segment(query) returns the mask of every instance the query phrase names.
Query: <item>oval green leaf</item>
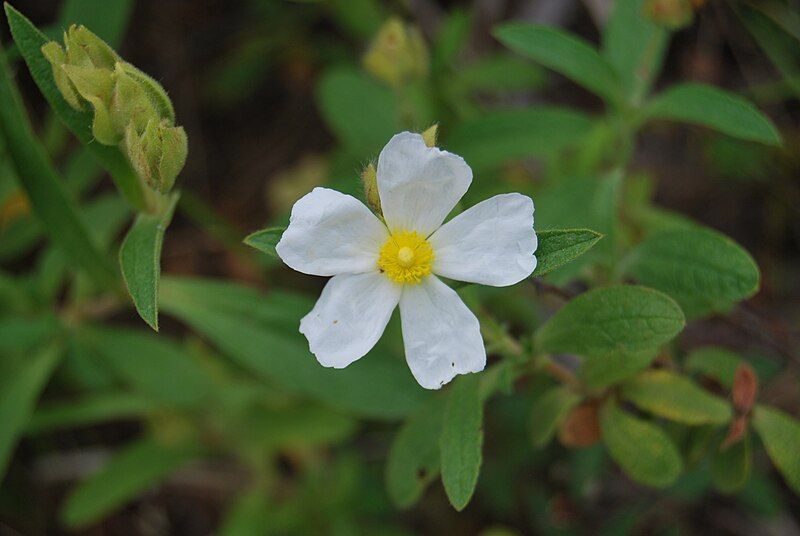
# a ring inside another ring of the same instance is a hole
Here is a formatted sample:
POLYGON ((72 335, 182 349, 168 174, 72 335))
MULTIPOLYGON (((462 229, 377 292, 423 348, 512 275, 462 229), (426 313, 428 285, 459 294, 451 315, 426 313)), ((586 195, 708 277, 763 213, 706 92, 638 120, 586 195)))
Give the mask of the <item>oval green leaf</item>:
POLYGON ((274 258, 279 258, 276 249, 277 245, 286 227, 273 227, 257 231, 249 235, 244 239, 244 243, 274 258))
POLYGON ((655 288, 672 296, 690 314, 696 315, 720 309, 751 296, 758 290, 760 277, 757 265, 747 251, 724 235, 708 229, 687 229, 656 234, 635 248, 625 262, 626 272, 643 284, 655 288))
POLYGON ((727 402, 705 391, 684 377, 666 370, 649 370, 626 382, 621 388, 621 396, 643 410, 658 416, 689 425, 714 424, 722 424, 729 421, 732 415, 731 407, 727 402))
POLYGON ((153 330, 158 331, 158 292, 161 269, 160 264, 164 234, 171 221, 174 210, 180 194, 176 192, 164 199, 164 206, 160 214, 140 213, 124 239, 119 252, 119 261, 126 286, 140 316, 153 330))
POLYGON ((573 260, 588 251, 604 236, 600 233, 587 229, 561 229, 557 230, 547 230, 537 232, 538 241, 538 247, 535 253, 537 260, 537 267, 531 276, 536 277, 541 276, 573 260))
POLYGON ((463 510, 469 502, 474 492, 478 479, 482 458, 483 428, 483 405, 480 394, 480 375, 470 374, 458 378, 448 393, 440 439, 441 475, 444 487, 451 504, 458 511, 463 510))
POLYGON ((591 125, 591 119, 585 114, 568 109, 553 107, 533 107, 529 108, 496 110, 458 123, 447 137, 447 147, 464 158, 474 170, 487 170, 514 160, 536 156, 541 157, 551 155, 583 140, 591 125))
POLYGON ((776 146, 782 144, 779 132, 771 121, 751 103, 738 95, 708 85, 693 83, 686 83, 672 87, 654 98, 645 108, 645 116, 650 119, 671 119, 705 126, 736 138, 753 141, 776 146))
POLYGON ((764 406, 756 406, 752 422, 754 427, 759 434, 772 461, 784 477, 789 485, 796 493, 800 493, 800 455, 797 454, 800 447, 800 422, 782 411, 777 409, 764 406))
POLYGON ((573 353, 586 356, 601 356, 615 350, 635 352, 658 346, 670 340, 683 329, 685 322, 684 316, 679 306, 669 297, 657 291, 640 286, 620 285, 591 290, 579 296, 568 303, 540 328, 536 335, 536 341, 541 351, 551 353, 573 353))
POLYGON ((444 416, 444 400, 440 397, 435 397, 413 414, 400 428, 391 445, 386 466, 386 484, 389 497, 398 508, 408 508, 417 502, 426 488, 439 474, 440 464, 440 439, 444 416))
POLYGON ((594 47, 579 37, 559 29, 543 25, 520 22, 512 22, 493 29, 493 35, 507 47, 563 75, 593 92, 611 101, 617 100, 620 92, 619 80, 610 64, 598 53, 594 47))
POLYGON ((677 448, 665 432, 653 424, 635 417, 626 412, 613 401, 608 401, 601 412, 601 425, 603 440, 611 456, 622 469, 635 481, 654 487, 662 488, 674 483, 682 471, 683 463, 677 448))

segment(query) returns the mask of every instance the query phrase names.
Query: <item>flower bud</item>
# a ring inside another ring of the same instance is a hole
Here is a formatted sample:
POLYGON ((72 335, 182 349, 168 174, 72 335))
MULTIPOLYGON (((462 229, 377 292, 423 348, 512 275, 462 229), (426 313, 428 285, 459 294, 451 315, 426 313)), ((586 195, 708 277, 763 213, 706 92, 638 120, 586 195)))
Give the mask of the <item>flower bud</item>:
POLYGON ((426 145, 428 148, 436 147, 438 135, 438 124, 434 124, 426 130, 421 134, 426 145))
POLYGON ((105 145, 113 145, 118 144, 122 137, 121 133, 113 120, 109 106, 114 88, 115 80, 111 71, 90 66, 83 66, 64 64, 60 69, 65 73, 74 89, 81 98, 91 104, 94 111, 94 116, 92 126, 93 135, 98 142, 105 145))
POLYGON ((178 175, 184 166, 188 151, 188 142, 184 129, 180 127, 171 126, 166 119, 159 121, 150 119, 142 133, 138 134, 133 122, 129 123, 125 136, 125 147, 130 161, 139 176, 152 188, 162 193, 168 192, 173 186, 178 175))
POLYGON ((371 163, 366 166, 362 172, 361 177, 365 197, 369 206, 375 214, 382 216, 382 210, 378 187, 377 180, 377 174, 375 165, 371 163))
POLYGON ((61 45, 54 41, 44 44, 41 50, 46 59, 51 63, 52 67, 55 84, 64 98, 71 107, 77 110, 83 110, 83 106, 79 99, 78 94, 68 76, 62 67, 66 62, 67 58, 64 49, 61 45))
POLYGON ((363 64, 366 70, 377 78, 386 82, 393 87, 398 87, 413 79, 425 77, 428 72, 428 51, 422 36, 417 28, 405 24, 397 18, 391 18, 380 29, 373 40, 363 58, 363 64))
POLYGON ((71 25, 69 29, 64 34, 64 41, 66 49, 67 62, 73 65, 91 66, 99 68, 110 69, 121 59, 111 47, 96 35, 83 26, 71 25))
POLYGON ((93 110, 92 130, 94 138, 103 145, 118 145, 126 152, 131 164, 142 180, 154 189, 163 193, 171 189, 186 160, 188 147, 185 131, 175 125, 175 113, 172 103, 163 87, 156 81, 132 65, 122 60, 110 46, 84 27, 72 25, 64 35, 64 47, 55 42, 46 43, 41 50, 52 66, 56 85, 70 106, 80 110, 84 109, 84 102, 88 102, 93 110))

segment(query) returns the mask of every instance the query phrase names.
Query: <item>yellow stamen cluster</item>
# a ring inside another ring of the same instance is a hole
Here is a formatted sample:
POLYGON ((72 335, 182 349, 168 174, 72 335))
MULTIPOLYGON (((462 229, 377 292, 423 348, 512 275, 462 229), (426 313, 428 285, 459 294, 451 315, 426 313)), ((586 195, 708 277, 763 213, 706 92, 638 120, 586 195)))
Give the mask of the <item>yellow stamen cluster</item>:
POLYGON ((423 236, 414 231, 402 231, 393 233, 380 249, 378 264, 380 270, 394 282, 402 284, 415 284, 420 282, 423 277, 431 273, 434 254, 432 247, 423 236))

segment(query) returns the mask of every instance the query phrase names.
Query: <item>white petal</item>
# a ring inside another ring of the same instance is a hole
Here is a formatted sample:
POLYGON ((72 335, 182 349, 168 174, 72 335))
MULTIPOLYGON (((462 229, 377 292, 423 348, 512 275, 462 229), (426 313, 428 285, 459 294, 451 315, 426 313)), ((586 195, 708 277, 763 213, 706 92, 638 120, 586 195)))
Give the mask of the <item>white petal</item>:
POLYGON ((401 320, 406 358, 413 375, 421 386, 430 389, 437 389, 451 380, 456 375, 484 370, 486 362, 486 355, 478 320, 454 291, 435 276, 427 276, 419 285, 405 285, 400 302, 401 320))
POLYGON ((384 275, 376 271, 371 273, 338 275, 330 279, 313 309, 301 320, 300 331, 307 337, 311 351, 322 365, 328 367, 343 368, 362 357, 373 347, 380 338, 400 298, 402 287, 392 282, 384 275))
POLYGON ((505 286, 514 284, 530 276, 536 267, 537 261, 534 255, 538 242, 533 226, 533 201, 529 197, 516 193, 498 195, 481 202, 455 217, 440 228, 428 239, 435 253, 433 272, 448 278, 494 286, 505 286))
POLYGON ((472 180, 472 171, 461 157, 436 148, 427 147, 421 135, 408 132, 404 132, 394 136, 380 152, 377 169, 377 179, 383 214, 390 230, 416 231, 426 237, 438 228, 467 190, 472 180))
POLYGON ((311 275, 329 276, 345 273, 360 273, 375 270, 380 248, 388 237, 387 229, 368 208, 355 198, 330 189, 317 187, 294 204, 289 225, 276 247, 278 255, 287 265, 296 270, 311 275))

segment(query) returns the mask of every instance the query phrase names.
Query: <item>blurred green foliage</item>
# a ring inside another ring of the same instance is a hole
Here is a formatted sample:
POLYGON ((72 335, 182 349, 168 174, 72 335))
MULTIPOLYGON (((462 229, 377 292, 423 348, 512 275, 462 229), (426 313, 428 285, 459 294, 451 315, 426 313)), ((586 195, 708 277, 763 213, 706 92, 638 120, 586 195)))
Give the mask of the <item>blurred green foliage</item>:
POLYGON ((451 533, 512 534, 532 532, 626 534, 657 525, 658 532, 680 533, 683 520, 658 513, 663 504, 684 504, 723 494, 757 518, 781 516, 800 494, 800 427, 796 408, 778 409, 770 385, 798 381, 785 355, 757 356, 746 348, 693 347, 683 328, 703 329, 710 317, 732 319, 763 282, 753 256, 733 240, 653 201, 656 178, 636 163, 640 138, 666 120, 705 127, 691 134, 720 180, 762 181, 767 189, 790 182, 770 175, 796 146, 796 131, 782 133, 757 105, 769 100, 798 102, 799 15, 783 2, 734 2, 725 7, 778 71, 773 85, 736 92, 697 83, 658 84, 673 32, 645 0, 615 0, 597 46, 563 28, 510 20, 491 28, 496 44, 488 51, 474 46, 478 14, 466 8, 446 12, 435 31, 420 32, 396 3, 374 0, 250 1, 248 22, 231 41, 235 44, 203 75, 201 91, 210 107, 224 111, 253 96, 275 65, 302 52, 313 58, 312 75, 316 107, 334 142, 321 161, 284 176, 272 226, 247 236, 245 253, 227 222, 188 191, 159 200, 155 211, 124 152, 91 139, 92 112, 72 109, 60 94, 41 48, 57 27, 82 23, 113 46, 119 46, 135 12, 133 1, 65 0, 56 24, 40 33, 23 14, 5 5, 13 39, 4 34, 0 62, 0 445, 0 518, 24 532, 53 532, 38 506, 19 507, 21 458, 58 455, 60 435, 72 431, 93 444, 92 428, 137 423, 122 446, 97 441, 103 460, 80 476, 59 507, 58 524, 81 530, 114 515, 158 484, 182 481, 218 463, 234 467, 235 485, 219 514, 219 534, 374 534, 451 533), (441 146, 466 158, 476 178, 459 211, 498 192, 519 191, 535 199, 539 268, 515 289, 458 288, 480 320, 491 363, 484 372, 459 378, 441 391, 427 392, 416 384, 405 365, 397 318, 371 353, 344 370, 323 369, 311 355, 297 325, 313 304, 312 295, 299 291, 273 258, 292 201, 319 182, 361 196, 358 175, 392 135, 401 130, 422 131, 438 122, 441 146), (160 274, 161 249, 174 209, 218 237, 229 249, 249 258, 269 288, 267 293, 230 280, 160 274), (49 133, 33 129, 12 72, 27 67, 48 106, 49 133), (601 110, 540 103, 556 82, 552 70, 595 96, 601 110), (603 526, 581 526, 580 507, 623 478, 633 492, 603 511, 603 526), (122 315, 134 309, 155 330, 160 309, 170 319, 158 334, 122 315), (121 195, 97 190, 107 172, 121 195), (741 381, 744 366, 756 371, 750 386, 741 381), (62 122, 80 143, 67 145, 62 122))

